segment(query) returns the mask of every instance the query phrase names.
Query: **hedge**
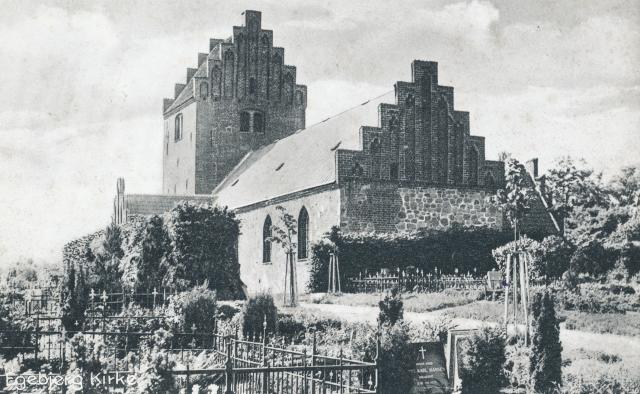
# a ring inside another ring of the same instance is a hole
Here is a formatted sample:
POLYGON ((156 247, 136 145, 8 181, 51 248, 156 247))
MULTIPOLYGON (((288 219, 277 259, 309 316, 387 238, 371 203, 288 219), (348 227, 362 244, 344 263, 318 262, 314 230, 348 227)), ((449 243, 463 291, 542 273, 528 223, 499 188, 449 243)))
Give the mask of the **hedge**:
POLYGON ((493 249, 508 242, 513 237, 510 232, 484 228, 472 228, 454 227, 444 231, 426 230, 408 234, 344 234, 335 226, 322 240, 312 245, 312 258, 309 290, 313 292, 326 291, 328 282, 328 265, 330 253, 338 251, 341 280, 345 283, 346 278, 355 277, 361 273, 376 271, 382 268, 392 269, 413 267, 432 273, 437 266, 439 272, 446 274, 454 273, 456 268, 462 273, 471 272, 484 273, 497 267, 491 254, 493 249))

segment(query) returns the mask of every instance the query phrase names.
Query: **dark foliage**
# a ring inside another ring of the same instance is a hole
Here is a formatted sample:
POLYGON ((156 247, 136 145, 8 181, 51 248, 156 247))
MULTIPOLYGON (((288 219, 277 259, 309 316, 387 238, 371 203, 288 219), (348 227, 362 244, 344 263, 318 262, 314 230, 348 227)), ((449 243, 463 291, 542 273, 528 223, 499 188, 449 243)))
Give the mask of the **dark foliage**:
POLYGON ((414 384, 411 370, 415 368, 415 360, 410 344, 409 328, 403 321, 393 325, 382 325, 380 333, 380 346, 378 352, 376 348, 377 332, 373 330, 369 331, 364 337, 357 337, 352 345, 354 353, 358 359, 373 362, 378 356, 379 368, 378 380, 379 384, 379 392, 384 394, 409 393, 414 384))
POLYGON ((243 319, 242 328, 244 336, 248 336, 263 335, 263 325, 266 320, 266 333, 275 333, 277 326, 277 318, 278 312, 274 302, 273 297, 269 294, 260 294, 249 298, 245 304, 243 311, 243 319))
POLYGON ((466 228, 456 226, 444 231, 425 230, 411 234, 344 234, 336 227, 326 234, 325 239, 312 245, 312 261, 310 271, 311 277, 308 289, 313 292, 327 291, 329 256, 334 249, 338 251, 341 279, 344 285, 346 278, 356 277, 361 273, 377 271, 381 268, 391 269, 413 267, 421 269, 425 272, 433 272, 436 266, 441 273, 454 274, 456 267, 461 273, 472 272, 484 273, 496 267, 491 253, 493 249, 508 242, 511 237, 510 233, 486 228, 466 228))
POLYGON ((403 305, 401 292, 397 287, 393 287, 385 296, 383 300, 379 301, 379 313, 378 320, 379 324, 387 324, 394 325, 398 321, 403 319, 403 305))
POLYGON ((68 332, 78 331, 82 328, 85 318, 85 311, 88 305, 87 303, 89 291, 85 280, 84 269, 81 267, 76 268, 71 265, 67 270, 62 286, 62 324, 68 332))
POLYGON ((217 304, 216 293, 208 289, 206 283, 189 290, 178 294, 172 301, 172 305, 180 318, 180 329, 184 332, 212 333, 215 326, 217 304))
POLYGON ((170 241, 163 222, 162 218, 158 216, 151 216, 145 223, 142 241, 138 271, 138 287, 149 289, 162 286, 168 268, 166 259, 171 249, 170 241))
POLYGON ((531 380, 531 384, 536 393, 552 393, 556 387, 560 385, 562 381, 562 355, 561 357, 562 347, 559 336, 560 331, 558 318, 555 313, 554 300, 553 295, 548 291, 534 294, 531 311, 533 324, 532 347, 530 355, 530 363, 529 368, 531 380))
POLYGON ((219 319, 224 320, 229 320, 231 319, 240 312, 240 309, 234 307, 230 305, 224 304, 218 306, 218 310, 217 315, 219 319))
POLYGON ((498 393, 505 382, 505 378, 503 372, 503 366, 506 360, 505 351, 505 340, 503 334, 497 330, 486 328, 467 338, 463 338, 459 341, 461 354, 459 368, 459 373, 462 383, 462 394, 493 394, 498 393))
POLYGON ((164 282, 174 285, 180 289, 189 288, 207 281, 210 289, 216 290, 219 299, 232 299, 241 298, 242 294, 236 248, 239 231, 239 223, 232 212, 217 207, 199 206, 186 202, 180 204, 170 211, 169 218, 166 224, 171 242, 172 250, 170 256, 171 264, 164 282))
POLYGON ((604 247, 601 242, 593 241, 591 243, 578 247, 571 257, 570 262, 570 267, 572 271, 580 273, 586 273, 595 276, 603 275, 615 266, 616 258, 616 253, 613 251, 604 247))

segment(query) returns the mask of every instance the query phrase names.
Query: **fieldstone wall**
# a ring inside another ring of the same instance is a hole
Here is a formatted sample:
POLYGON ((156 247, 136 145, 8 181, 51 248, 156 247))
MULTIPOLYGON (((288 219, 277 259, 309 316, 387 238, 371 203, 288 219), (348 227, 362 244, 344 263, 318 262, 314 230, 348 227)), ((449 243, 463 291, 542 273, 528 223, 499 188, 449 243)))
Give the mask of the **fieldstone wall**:
POLYGON ((421 228, 444 229, 451 227, 454 222, 466 226, 475 226, 500 229, 503 223, 502 213, 499 207, 491 201, 492 194, 482 190, 415 187, 413 188, 399 188, 398 193, 402 203, 401 208, 396 216, 395 227, 398 231, 413 231, 421 228))
POLYGON ((369 182, 349 181, 341 184, 341 229, 348 232, 410 232, 421 228, 446 229, 457 223, 461 225, 502 229, 504 220, 500 208, 490 200, 494 192, 476 188, 451 188, 405 185, 388 182, 369 182))

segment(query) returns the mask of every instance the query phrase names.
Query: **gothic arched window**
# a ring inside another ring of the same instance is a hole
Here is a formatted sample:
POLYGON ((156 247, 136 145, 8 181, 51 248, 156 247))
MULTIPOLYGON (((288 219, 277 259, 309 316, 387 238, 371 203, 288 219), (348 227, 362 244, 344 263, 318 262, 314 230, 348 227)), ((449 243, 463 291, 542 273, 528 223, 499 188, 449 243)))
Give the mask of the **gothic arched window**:
POLYGON ((174 135, 174 141, 178 141, 182 139, 183 131, 183 118, 182 114, 178 114, 175 118, 174 135))
POLYGON ((243 132, 250 132, 250 118, 251 114, 246 111, 244 111, 240 113, 240 131, 243 132))
POLYGON ((479 155, 478 151, 475 146, 469 147, 469 177, 468 184, 475 187, 478 183, 478 165, 479 155))
POLYGON ((389 128, 391 132, 397 132, 398 130, 398 118, 397 113, 393 112, 389 120, 389 128))
POLYGON ((269 263, 271 260, 271 245, 272 227, 272 223, 271 219, 269 215, 266 216, 263 226, 262 242, 263 240, 263 263, 269 263))
POLYGON ((267 46, 269 45, 269 36, 266 34, 265 33, 262 37, 262 45, 267 46))
POLYGON ((302 207, 299 214, 298 221, 298 259, 302 260, 308 258, 309 242, 309 216, 307 211, 305 207, 302 207))
POLYGON ((495 189, 496 183, 496 181, 492 173, 491 172, 487 172, 485 175, 484 182, 485 186, 490 189, 495 189))
POLYGON ((253 132, 256 133, 264 133, 264 115, 260 112, 254 112, 253 115, 253 132))
POLYGON ((284 102, 290 105, 294 102, 293 101, 294 81, 293 76, 291 73, 286 73, 284 77, 284 90, 283 88, 284 102))
POLYGON ((207 82, 201 82, 200 87, 200 95, 201 99, 206 99, 208 96, 208 86, 207 82))
POLYGON ((374 179, 379 179, 380 177, 381 155, 380 156, 381 151, 381 147, 379 139, 375 138, 372 142, 370 146, 371 156, 371 177, 374 179))

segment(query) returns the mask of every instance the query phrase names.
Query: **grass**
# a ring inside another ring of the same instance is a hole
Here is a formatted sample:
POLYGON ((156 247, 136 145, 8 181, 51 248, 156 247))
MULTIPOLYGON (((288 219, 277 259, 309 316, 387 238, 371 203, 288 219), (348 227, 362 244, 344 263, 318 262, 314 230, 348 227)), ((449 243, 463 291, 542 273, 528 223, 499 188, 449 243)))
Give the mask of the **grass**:
POLYGON ((504 316, 504 305, 502 302, 486 301, 477 301, 448 309, 443 313, 452 318, 458 318, 478 320, 485 322, 502 323, 504 316))
MULTIPOLYGON (((411 293, 403 294, 402 299, 404 306, 404 310, 408 312, 430 312, 472 303, 480 297, 481 292, 477 291, 457 291, 447 291, 436 293, 411 293)), ((312 295, 308 297, 308 301, 315 303, 326 304, 336 304, 354 306, 366 306, 377 307, 380 300, 384 298, 385 293, 361 293, 349 294, 345 293, 340 295, 331 295, 327 294, 322 296, 312 295)))
POLYGON ((573 311, 562 311, 561 316, 565 318, 565 328, 571 330, 578 330, 596 333, 620 335, 625 336, 640 337, 640 314, 636 313, 618 314, 607 313, 601 314, 586 313, 573 311))

